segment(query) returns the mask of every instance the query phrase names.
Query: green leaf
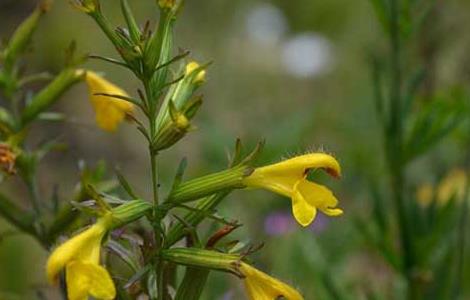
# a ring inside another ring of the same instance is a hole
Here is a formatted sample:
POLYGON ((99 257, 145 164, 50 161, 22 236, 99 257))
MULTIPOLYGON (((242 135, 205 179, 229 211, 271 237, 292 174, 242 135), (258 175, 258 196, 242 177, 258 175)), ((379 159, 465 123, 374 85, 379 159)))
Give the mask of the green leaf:
POLYGON ((172 189, 173 190, 178 186, 179 186, 183 179, 184 174, 188 164, 187 159, 185 156, 180 162, 178 168, 173 182, 172 189))
POLYGON ((76 83, 80 80, 82 76, 73 69, 66 69, 56 76, 54 80, 33 97, 30 103, 26 107, 22 113, 21 119, 23 126, 27 125, 32 121, 40 114, 42 113, 58 100, 64 92, 68 90, 72 85, 76 83))
POLYGON ((120 95, 116 94, 100 93, 96 93, 93 95, 98 96, 103 96, 117 99, 121 100, 126 101, 139 107, 141 107, 141 104, 139 100, 128 96, 127 96, 120 95))
POLYGON ((152 265, 149 264, 141 268, 137 271, 135 273, 124 285, 124 288, 129 288, 134 284, 141 280, 152 268, 152 265))
POLYGON ((122 13, 126 21, 129 31, 130 36, 132 40, 136 45, 140 42, 141 36, 140 30, 138 25, 135 19, 128 2, 127 0, 121 0, 121 7, 122 13))
POLYGON ((136 258, 136 255, 124 247, 124 246, 117 242, 112 240, 109 240, 107 244, 106 243, 107 248, 124 262, 135 272, 137 272, 140 268, 139 263, 136 258))
POLYGON ((16 61, 18 56, 26 50, 37 27, 40 17, 47 11, 48 7, 46 3, 42 3, 35 9, 31 15, 22 22, 17 28, 6 48, 4 54, 5 65, 5 69, 11 69, 16 61))
POLYGON ((157 277, 157 273, 155 269, 150 269, 150 272, 148 273, 147 282, 147 288, 150 299, 158 299, 158 290, 157 277))
POLYGON ((201 296, 203 290, 206 284, 210 271, 209 269, 187 267, 183 280, 179 287, 176 295, 174 300, 199 300, 201 296))
MULTIPOLYGON (((199 201, 196 206, 194 211, 191 211, 184 216, 183 220, 188 224, 194 227, 203 221, 208 214, 217 207, 220 203, 229 193, 229 191, 225 191, 216 194, 205 198, 199 201)), ((169 231, 165 240, 165 245, 169 247, 177 242, 185 236, 185 225, 181 223, 177 223, 171 227, 169 231)))
POLYGON ((403 108, 403 113, 405 117, 409 114, 411 110, 415 100, 417 99, 417 93, 420 87, 424 81, 426 77, 426 72, 425 68, 418 68, 406 83, 405 88, 403 108))
POLYGON ((404 148, 404 161, 408 162, 418 157, 428 151, 457 127, 466 117, 468 112, 462 95, 457 91, 452 91, 449 94, 436 98, 422 108, 413 121, 406 136, 404 148))
POLYGON ((139 198, 137 194, 134 191, 132 187, 121 172, 117 167, 115 170, 115 172, 118 178, 120 184, 124 189, 129 196, 133 199, 137 199, 139 198))

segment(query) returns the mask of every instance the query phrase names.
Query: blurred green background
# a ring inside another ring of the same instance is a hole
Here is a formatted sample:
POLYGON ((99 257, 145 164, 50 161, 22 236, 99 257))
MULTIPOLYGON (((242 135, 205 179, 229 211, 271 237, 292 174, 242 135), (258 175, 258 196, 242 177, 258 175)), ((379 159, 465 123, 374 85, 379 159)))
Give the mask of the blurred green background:
MULTIPOLYGON (((185 156, 189 159, 187 178, 222 169, 226 164, 226 150, 231 148, 236 137, 240 137, 248 147, 265 137, 267 144, 259 163, 272 162, 295 154, 321 150, 334 154, 342 164, 344 176, 340 182, 319 175, 321 180, 335 192, 345 212, 343 217, 327 219, 320 215, 310 228, 302 229, 291 221, 289 200, 266 192, 235 191, 222 205, 221 214, 240 220, 245 226, 235 234, 238 238, 265 243, 265 248, 253 257, 260 268, 302 289, 308 299, 322 299, 327 287, 338 285, 353 291, 360 297, 367 289, 381 289, 386 298, 400 290, 400 282, 378 254, 361 239, 354 225, 354 219, 359 216, 367 218, 370 213, 368 179, 385 180, 380 134, 373 108, 369 61, 370 53, 384 53, 386 44, 370 3, 365 0, 298 0, 294 1, 218 0, 188 1, 176 28, 177 47, 191 50, 191 57, 201 62, 214 61, 208 72, 208 83, 204 86, 205 104, 196 119, 197 130, 189 135, 171 151, 160 155, 163 190, 168 187, 180 159, 185 156)), ((126 124, 114 135, 96 129, 93 113, 87 99, 86 87, 82 83, 66 94, 54 109, 66 113, 68 119, 64 125, 48 124, 35 128, 32 144, 58 136, 69 146, 67 151, 51 154, 42 165, 40 182, 43 192, 50 195, 58 183, 61 197, 66 200, 78 179, 77 161, 83 159, 91 166, 104 159, 110 166, 118 164, 141 194, 149 196, 151 192, 145 143, 135 129, 126 124)), ((421 37, 424 45, 432 45, 433 49, 412 49, 415 61, 432 64, 435 90, 468 85, 470 78, 470 36, 465 28, 470 27, 470 2, 465 0, 440 1, 427 33, 421 37)), ((116 57, 112 46, 89 18, 75 10, 66 1, 56 0, 52 9, 42 21, 34 40, 34 47, 24 63, 31 70, 59 71, 64 62, 64 50, 73 39, 77 42, 79 52, 116 57)), ((32 239, 15 233, 13 228, 0 221, 0 256, 0 300, 19 299, 34 299, 30 288, 45 285, 44 266, 46 255, 32 239)), ((410 172, 414 184, 435 180, 437 175, 461 164, 467 148, 463 148, 459 135, 452 135, 430 154, 416 162, 410 172)), ((30 13, 36 2, 23 0, 0 0, 0 37, 8 37, 17 24, 30 13)), ((237 279, 225 274, 212 273, 203 299, 240 299, 242 288, 237 279)), ((91 59, 85 67, 106 73, 107 77, 134 95, 138 87, 137 82, 126 70, 91 59)), ((152 0, 130 1, 139 20, 158 20, 155 5, 152 0)), ((117 0, 103 0, 104 11, 116 25, 123 24, 117 0)), ((9 189, 21 198, 23 186, 12 184, 9 189)))

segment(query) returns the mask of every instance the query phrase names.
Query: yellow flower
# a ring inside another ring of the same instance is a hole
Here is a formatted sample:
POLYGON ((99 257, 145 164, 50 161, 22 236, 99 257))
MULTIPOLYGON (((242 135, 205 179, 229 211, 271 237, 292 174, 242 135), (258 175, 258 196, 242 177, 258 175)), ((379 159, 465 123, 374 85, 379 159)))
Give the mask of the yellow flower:
POLYGON ((85 73, 85 79, 88 85, 90 96, 90 100, 96 113, 96 121, 99 127, 104 130, 112 132, 116 130, 118 126, 124 119, 127 114, 131 114, 133 110, 133 105, 127 101, 118 99, 112 97, 97 95, 99 93, 128 97, 128 95, 125 91, 103 78, 93 71, 88 71, 80 70, 78 72, 85 73))
POLYGON ((268 275, 245 263, 241 263, 240 270, 245 277, 244 281, 247 292, 251 300, 275 300, 282 296, 287 300, 303 300, 303 297, 295 289, 284 283, 268 275))
POLYGON ((431 184, 427 183, 422 185, 417 189, 416 196, 418 202, 421 206, 426 207, 430 205, 433 200, 434 194, 434 188, 431 184))
MULTIPOLYGON (((185 75, 187 76, 191 75, 194 71, 200 67, 200 66, 197 62, 193 61, 191 62, 189 62, 186 66, 185 75)), ((196 76, 193 81, 193 83, 201 83, 205 81, 206 72, 205 70, 201 70, 196 76)))
POLYGON ((172 8, 175 4, 176 1, 174 0, 158 0, 158 3, 160 7, 165 9, 172 8))
POLYGON ((339 164, 336 159, 329 155, 322 153, 313 153, 295 157, 276 164, 258 168, 250 175, 244 179, 244 183, 249 187, 263 188, 291 198, 292 202, 292 209, 295 219, 303 226, 308 226, 315 218, 317 209, 330 216, 336 216, 340 215, 344 212, 337 207, 338 201, 330 190, 324 186, 308 181, 307 177, 309 170, 320 168, 325 170, 331 175, 335 177, 339 177, 341 172, 339 164))
POLYGON ((437 200, 438 204, 443 205, 447 203, 451 199, 455 196, 455 199, 461 201, 464 197, 466 192, 467 184, 467 175, 465 171, 461 169, 454 169, 441 181, 437 188, 437 200))
POLYGON ((461 169, 453 169, 443 178, 436 188, 429 184, 425 184, 418 188, 417 193, 417 199, 420 204, 425 207, 429 205, 433 200, 434 196, 435 197, 437 205, 442 206, 447 204, 451 199, 455 199, 458 201, 462 201, 465 195, 467 187, 467 175, 465 171, 461 169))
POLYGON ((68 300, 87 300, 89 295, 97 299, 110 300, 116 298, 116 292, 115 287, 110 275, 106 269, 99 264, 101 241, 109 227, 110 219, 105 217, 98 220, 98 222, 86 230, 67 241, 55 249, 48 259, 46 270, 48 279, 51 284, 57 283, 58 277, 61 270, 65 268, 68 300))

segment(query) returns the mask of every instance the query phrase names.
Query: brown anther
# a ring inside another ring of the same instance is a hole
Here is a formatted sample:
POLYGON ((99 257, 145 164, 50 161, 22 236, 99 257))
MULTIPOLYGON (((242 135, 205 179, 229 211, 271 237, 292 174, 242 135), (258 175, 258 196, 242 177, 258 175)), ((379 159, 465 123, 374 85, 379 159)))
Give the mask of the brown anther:
POLYGON ((17 155, 15 154, 10 146, 6 144, 0 144, 0 168, 6 173, 10 175, 12 175, 16 174, 16 170, 15 165, 17 155))
POLYGON ((325 171, 331 176, 337 179, 341 178, 341 175, 335 170, 330 168, 326 168, 325 171))

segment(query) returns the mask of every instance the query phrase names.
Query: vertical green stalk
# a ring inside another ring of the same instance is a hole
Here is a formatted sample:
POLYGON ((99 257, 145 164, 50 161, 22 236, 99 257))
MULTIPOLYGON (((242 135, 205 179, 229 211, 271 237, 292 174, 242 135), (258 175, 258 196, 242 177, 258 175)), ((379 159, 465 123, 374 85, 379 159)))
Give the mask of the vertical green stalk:
POLYGON ((414 299, 418 298, 418 289, 413 278, 414 254, 409 224, 404 199, 405 169, 405 164, 403 160, 403 125, 402 102, 402 66, 401 61, 402 47, 400 33, 400 0, 390 0, 390 28, 391 72, 390 107, 390 122, 387 140, 387 154, 390 171, 392 195, 394 202, 398 222, 403 260, 402 265, 404 274, 408 284, 408 299, 414 299))
MULTIPOLYGON (((153 148, 152 141, 149 141, 149 151, 151 167, 152 192, 153 196, 153 203, 154 207, 153 212, 153 224, 155 243, 158 251, 160 251, 162 246, 161 233, 161 217, 158 208, 159 204, 158 181, 158 171, 157 154, 153 148)), ((150 107, 149 117, 150 137, 153 138, 156 133, 155 118, 156 114, 155 111, 155 103, 157 99, 153 99, 149 83, 151 79, 144 79, 144 86, 146 94, 147 107, 150 107)), ((164 300, 164 277, 161 258, 157 255, 154 262, 154 266, 157 272, 157 280, 158 300, 164 300)))

